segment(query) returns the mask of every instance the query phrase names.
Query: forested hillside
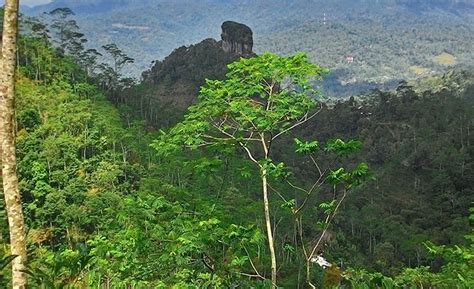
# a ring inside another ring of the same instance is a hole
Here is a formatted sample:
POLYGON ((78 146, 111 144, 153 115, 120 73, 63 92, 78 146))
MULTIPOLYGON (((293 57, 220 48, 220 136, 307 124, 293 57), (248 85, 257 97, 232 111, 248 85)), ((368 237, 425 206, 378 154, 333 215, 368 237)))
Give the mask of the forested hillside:
POLYGON ((346 96, 376 88, 394 88, 397 82, 442 73, 455 66, 472 66, 473 21, 474 5, 472 1, 362 0, 354 1, 350 0, 324 1, 315 0, 275 1, 264 0, 254 1, 215 1, 211 0, 201 1, 144 1, 55 1, 48 5, 36 7, 31 13, 47 12, 59 7, 71 7, 77 14, 78 22, 96 48, 111 42, 117 43, 129 55, 137 60, 137 65, 127 68, 127 72, 136 77, 144 70, 148 69, 152 61, 163 59, 179 46, 194 44, 211 37, 219 40, 220 24, 229 19, 249 25, 255 31, 255 52, 269 51, 285 55, 293 54, 298 51, 305 51, 313 61, 331 69, 331 78, 326 81, 326 92, 332 96, 346 96))
MULTIPOLYGON (((53 9, 46 22, 23 16, 17 56, 15 129, 18 178, 26 227, 28 254, 27 271, 29 288, 405 288, 474 288, 474 191, 473 133, 474 117, 474 73, 469 70, 456 70, 411 82, 401 81, 392 92, 376 90, 342 100, 327 98, 316 84, 338 72, 315 63, 310 53, 287 51, 288 56, 253 52, 252 32, 248 26, 234 22, 219 23, 221 40, 206 39, 194 45, 181 47, 143 72, 140 82, 129 78, 126 70, 144 58, 111 41, 94 50, 89 44, 87 30, 80 29, 70 8, 53 9)), ((1 200, 0 239, 0 288, 11 287, 9 229, 4 204, 1 200)), ((423 6, 422 13, 470 9, 471 1, 457 1, 426 7, 419 1, 379 1, 409 10, 423 6)), ((75 5, 97 5, 108 13, 122 13, 119 9, 91 1, 78 1, 75 5)), ((233 1, 208 1, 193 4, 233 5, 233 1)), ((459 43, 459 50, 468 53, 469 36, 459 43)), ((160 1, 160 5, 183 8, 174 1, 160 1)), ((300 5, 304 2, 285 1, 286 5, 300 5)), ((374 69, 381 69, 381 63, 373 62, 374 69)), ((393 49, 402 49, 402 44, 393 44, 393 49)), ((347 2, 335 1, 335 7, 347 2)))
POLYGON ((353 262, 362 251, 370 257, 362 262, 376 270, 390 274, 397 271, 400 266, 420 266, 430 259, 420 244, 429 240, 437 243, 450 244, 463 243, 463 233, 470 226, 465 216, 474 201, 472 187, 474 173, 472 163, 472 128, 474 96, 474 79, 472 74, 451 73, 433 81, 430 90, 415 92, 416 88, 405 84, 399 85, 395 93, 374 92, 359 99, 351 99, 345 102, 336 103, 333 107, 323 110, 316 121, 300 132, 305 138, 323 140, 334 137, 359 139, 364 144, 358 156, 367 162, 376 175, 376 179, 350 197, 337 223, 341 232, 332 245, 340 250, 340 262, 345 262, 350 255, 353 262))

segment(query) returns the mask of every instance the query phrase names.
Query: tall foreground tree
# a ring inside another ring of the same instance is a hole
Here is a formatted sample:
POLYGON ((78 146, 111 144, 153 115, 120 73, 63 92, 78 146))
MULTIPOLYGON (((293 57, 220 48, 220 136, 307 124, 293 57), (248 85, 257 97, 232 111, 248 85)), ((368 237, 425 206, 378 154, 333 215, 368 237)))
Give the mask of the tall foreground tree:
MULTIPOLYGON (((173 128, 160 139, 155 142, 154 146, 159 152, 165 150, 174 144, 195 148, 203 146, 210 146, 231 145, 240 147, 260 171, 264 219, 271 262, 271 274, 272 288, 277 288, 277 262, 270 208, 269 178, 276 175, 281 174, 281 164, 275 164, 271 158, 272 144, 279 138, 313 117, 318 112, 310 110, 316 105, 314 96, 318 94, 309 84, 310 78, 320 78, 327 70, 310 63, 305 54, 299 53, 290 57, 280 57, 270 53, 266 53, 261 56, 247 59, 243 59, 228 66, 229 70, 224 81, 214 80, 207 80, 205 85, 201 87, 199 103, 190 108, 184 120, 173 128)), ((260 273, 256 272, 257 276, 261 277, 260 273)))
POLYGON ((11 253, 17 256, 12 263, 12 288, 26 288, 27 280, 24 271, 27 258, 24 221, 16 171, 15 134, 15 126, 14 122, 15 112, 15 99, 14 95, 15 89, 15 83, 16 45, 18 30, 18 0, 6 0, 5 4, 4 13, 2 43, 2 51, 0 61, 1 72, 0 77, 0 129, 1 149, 2 171, 3 189, 10 233, 11 253))

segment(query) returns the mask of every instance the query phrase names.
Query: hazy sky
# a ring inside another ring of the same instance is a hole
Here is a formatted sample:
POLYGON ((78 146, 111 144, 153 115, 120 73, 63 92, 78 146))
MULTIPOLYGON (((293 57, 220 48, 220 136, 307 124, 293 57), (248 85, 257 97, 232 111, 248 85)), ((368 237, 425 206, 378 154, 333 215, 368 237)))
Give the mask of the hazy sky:
POLYGON ((33 6, 41 4, 43 4, 51 2, 51 0, 20 0, 20 4, 22 5, 33 6))

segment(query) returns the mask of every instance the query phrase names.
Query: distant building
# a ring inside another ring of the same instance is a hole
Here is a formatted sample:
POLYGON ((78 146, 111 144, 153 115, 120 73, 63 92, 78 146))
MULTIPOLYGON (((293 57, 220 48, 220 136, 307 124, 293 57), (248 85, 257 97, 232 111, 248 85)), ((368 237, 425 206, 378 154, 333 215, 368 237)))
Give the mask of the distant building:
POLYGON ((346 58, 346 62, 350 64, 354 62, 354 56, 347 56, 346 58))

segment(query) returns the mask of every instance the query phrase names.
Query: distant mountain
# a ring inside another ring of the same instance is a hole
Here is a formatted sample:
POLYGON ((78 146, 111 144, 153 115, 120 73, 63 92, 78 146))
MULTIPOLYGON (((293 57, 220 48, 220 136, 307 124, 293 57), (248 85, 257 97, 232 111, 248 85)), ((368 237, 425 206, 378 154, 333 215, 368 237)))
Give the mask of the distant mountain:
POLYGON ((128 5, 131 1, 127 0, 101 0, 97 1, 91 0, 55 0, 50 3, 36 6, 25 11, 26 13, 31 14, 35 14, 41 12, 47 12, 52 10, 56 8, 65 7, 72 9, 75 13, 82 14, 97 14, 104 13, 119 7, 124 7, 128 5))
POLYGON ((177 47, 193 44, 210 37, 219 39, 221 22, 232 20, 249 25, 254 32, 255 52, 262 52, 267 50, 286 55, 302 50, 307 52, 312 60, 332 69, 331 82, 340 86, 329 90, 335 94, 347 94, 365 88, 373 88, 398 79, 410 79, 443 72, 447 68, 460 65, 469 66, 474 65, 472 46, 474 42, 474 0, 280 0, 114 0, 56 0, 51 3, 26 10, 27 14, 35 14, 65 5, 75 11, 79 24, 92 45, 97 47, 114 41, 128 54, 136 60, 135 66, 127 72, 138 77, 142 71, 149 69, 152 61, 166 57, 177 47))
MULTIPOLYGON (((392 7, 395 6, 405 7, 420 12, 424 12, 435 9, 440 9, 460 14, 466 13, 466 9, 474 9, 474 0, 334 0, 330 1, 314 0, 282 0, 278 1, 266 0, 257 0, 253 1, 243 0, 201 0, 200 2, 208 6, 231 5, 238 5, 242 4, 247 6, 262 5, 278 6, 296 8, 306 8, 311 4, 319 6, 360 7, 364 8, 378 6, 392 7)), ((123 9, 132 7, 161 5, 165 4, 188 5, 193 2, 198 2, 191 0, 96 0, 54 0, 50 3, 37 6, 30 10, 33 12, 44 11, 60 7, 68 7, 81 14, 94 14, 106 12, 116 8, 123 9)))
POLYGON ((457 14, 462 14, 470 10, 474 9, 474 0, 396 0, 397 4, 408 8, 418 12, 422 12, 429 11, 435 9, 439 9, 443 10, 457 14))

